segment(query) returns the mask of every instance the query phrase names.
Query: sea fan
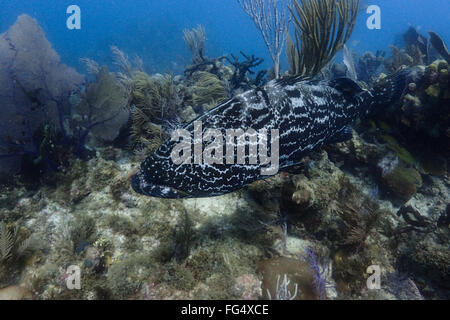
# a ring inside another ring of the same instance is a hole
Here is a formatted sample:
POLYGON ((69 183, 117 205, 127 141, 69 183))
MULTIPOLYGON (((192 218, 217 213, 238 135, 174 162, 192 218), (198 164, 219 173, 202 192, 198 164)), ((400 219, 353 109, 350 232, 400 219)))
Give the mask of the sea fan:
POLYGON ((31 243, 31 238, 27 238, 18 244, 18 240, 17 242, 18 229, 17 227, 11 232, 3 221, 0 221, 0 262, 5 262, 13 258, 17 258, 23 255, 29 247, 31 243))
POLYGON ((313 273, 313 277, 314 279, 313 283, 316 289, 318 297, 321 300, 326 299, 326 289, 333 287, 331 283, 327 280, 327 275, 329 271, 329 260, 321 262, 319 258, 315 252, 311 247, 306 247, 306 254, 303 258, 310 266, 313 273))
POLYGON ((10 259, 12 255, 12 251, 15 241, 15 232, 10 232, 5 225, 2 220, 0 223, 0 251, 1 255, 0 257, 0 261, 5 261, 10 259))

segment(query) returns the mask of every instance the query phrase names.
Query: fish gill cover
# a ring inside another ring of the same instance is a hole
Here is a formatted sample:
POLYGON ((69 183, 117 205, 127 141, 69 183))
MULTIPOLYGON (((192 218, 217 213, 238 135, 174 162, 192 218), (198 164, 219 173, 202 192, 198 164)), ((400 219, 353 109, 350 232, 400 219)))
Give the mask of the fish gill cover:
POLYGON ((214 1, 200 0, 194 10, 191 1, 95 2, 81 0, 68 8, 58 3, 49 7, 38 1, 13 2, 8 0, 0 4, 0 184, 0 299, 448 299, 450 285, 449 254, 450 189, 449 172, 450 146, 449 59, 447 25, 441 23, 450 9, 448 1, 435 0, 405 9, 408 1, 264 0, 214 1))

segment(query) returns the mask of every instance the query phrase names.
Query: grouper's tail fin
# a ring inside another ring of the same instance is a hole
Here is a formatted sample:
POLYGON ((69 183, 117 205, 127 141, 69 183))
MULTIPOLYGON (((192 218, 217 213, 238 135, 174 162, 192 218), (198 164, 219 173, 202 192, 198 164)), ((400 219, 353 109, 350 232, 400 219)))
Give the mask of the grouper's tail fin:
POLYGON ((369 109, 371 114, 386 110, 388 108, 396 105, 396 103, 400 101, 405 92, 407 85, 412 82, 416 83, 422 76, 423 71, 418 67, 411 67, 407 68, 402 68, 393 74, 380 79, 376 83, 371 91, 372 95, 372 104, 369 109))

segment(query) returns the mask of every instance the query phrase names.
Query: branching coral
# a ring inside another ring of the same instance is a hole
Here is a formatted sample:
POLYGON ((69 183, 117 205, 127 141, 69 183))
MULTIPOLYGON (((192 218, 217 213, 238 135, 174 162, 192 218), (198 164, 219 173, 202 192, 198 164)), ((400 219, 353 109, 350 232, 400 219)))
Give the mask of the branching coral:
MULTIPOLYGON (((115 105, 121 104, 123 113, 114 118, 115 122, 119 122, 123 125, 128 119, 128 110, 130 110, 131 118, 130 143, 137 152, 148 152, 157 148, 167 136, 164 131, 177 116, 177 110, 182 101, 183 94, 170 75, 155 75, 151 77, 143 71, 142 59, 136 57, 135 62, 131 63, 127 55, 115 46, 111 47, 114 64, 119 67, 119 72, 109 73, 105 71, 95 62, 89 59, 83 59, 88 71, 97 76, 97 83, 91 84, 92 94, 88 91, 82 106, 99 105, 97 109, 103 104, 110 104, 115 111, 115 105), (109 97, 103 95, 103 92, 113 91, 109 97), (87 103, 86 99, 92 98, 92 103, 87 103)), ((198 41, 200 36, 205 31, 201 27, 191 32, 185 31, 186 40, 195 52, 204 52, 199 48, 195 49, 196 46, 203 47, 198 41)), ((100 127, 92 133, 107 134, 108 130, 100 127)), ((115 127, 110 122, 109 127, 115 127)), ((116 135, 120 131, 116 128, 116 135)))
POLYGON ((274 70, 275 78, 280 78, 281 72, 280 59, 288 32, 289 22, 291 21, 288 19, 286 0, 237 0, 246 12, 252 19, 260 32, 263 38, 270 55, 274 63, 274 70))
POLYGON ((340 50, 350 37, 355 26, 360 2, 359 0, 299 0, 293 0, 293 6, 289 7, 294 22, 295 32, 295 44, 289 36, 287 40, 287 53, 290 66, 290 73, 294 75, 304 75, 313 76, 319 73, 326 64, 331 61, 335 54, 340 50))
POLYGON ((253 85, 259 86, 263 83, 266 73, 265 69, 258 72, 254 80, 248 79, 248 74, 252 75, 256 73, 252 69, 258 66, 264 62, 264 59, 258 58, 253 55, 249 56, 241 51, 241 55, 247 60, 243 61, 239 61, 239 58, 232 54, 233 61, 227 57, 226 60, 234 67, 234 71, 232 76, 230 80, 231 89, 235 90, 239 88, 244 89, 249 89, 253 85))
MULTIPOLYGON (((128 93, 131 89, 134 76, 139 72, 144 72, 143 62, 140 57, 136 56, 133 65, 130 61, 128 57, 125 53, 115 46, 111 46, 111 51, 113 55, 113 63, 119 68, 119 72, 115 72, 115 76, 119 83, 128 93)), ((89 68, 89 65, 86 66, 89 68)))
MULTIPOLYGON (((294 300, 297 295, 298 291, 298 286, 299 285, 295 284, 295 289, 293 293, 289 290, 290 280, 288 280, 288 276, 284 273, 283 280, 280 285, 280 275, 278 275, 276 289, 273 299, 274 300, 294 300)), ((272 297, 270 292, 267 288, 267 294, 269 298, 269 300, 272 300, 272 297)))
POLYGON ((134 75, 134 70, 126 54, 119 49, 119 48, 115 46, 111 46, 111 51, 113 54, 113 60, 114 64, 120 68, 120 72, 124 74, 126 76, 130 78, 134 75))
POLYGON ((87 70, 88 74, 96 76, 100 71, 101 68, 99 64, 95 61, 91 59, 87 58, 81 58, 80 61, 81 62, 84 64, 87 70))
POLYGON ((149 77, 147 74, 141 72, 137 72, 133 79, 133 82, 131 96, 131 104, 142 110, 146 114, 150 116, 155 122, 160 122, 173 116, 180 101, 176 87, 171 76, 170 75, 149 77))

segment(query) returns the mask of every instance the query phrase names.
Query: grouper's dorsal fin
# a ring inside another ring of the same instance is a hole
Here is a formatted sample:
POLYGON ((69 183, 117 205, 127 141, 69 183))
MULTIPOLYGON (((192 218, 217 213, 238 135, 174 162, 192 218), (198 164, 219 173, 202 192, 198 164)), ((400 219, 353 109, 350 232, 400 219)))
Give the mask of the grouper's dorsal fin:
POLYGON ((308 76, 299 75, 297 76, 285 76, 279 79, 275 80, 275 85, 278 86, 284 86, 293 85, 301 81, 311 81, 312 79, 312 78, 308 76))
POLYGON ((351 79, 346 77, 341 77, 343 78, 338 78, 331 81, 330 85, 336 89, 346 94, 352 94, 356 95, 364 91, 364 90, 358 83, 351 79))

